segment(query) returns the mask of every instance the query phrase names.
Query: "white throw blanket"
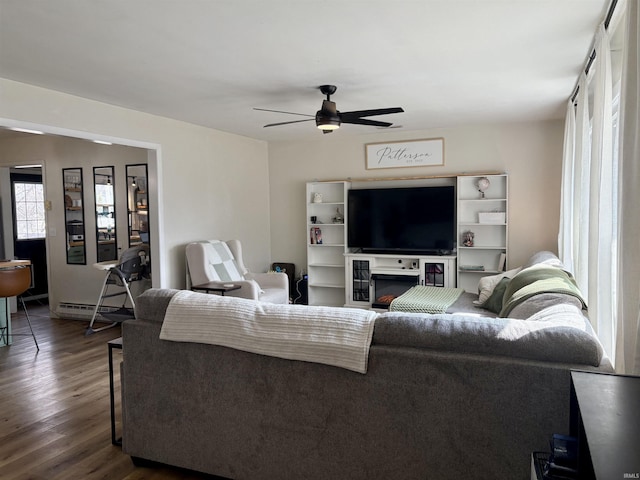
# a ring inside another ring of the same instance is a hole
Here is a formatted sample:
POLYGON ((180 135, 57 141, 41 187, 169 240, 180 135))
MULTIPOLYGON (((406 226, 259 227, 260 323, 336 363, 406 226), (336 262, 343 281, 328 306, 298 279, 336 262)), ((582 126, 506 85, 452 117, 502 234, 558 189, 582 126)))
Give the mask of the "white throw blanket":
POLYGON ((370 346, 377 312, 350 308, 268 304, 240 298, 205 294, 188 291, 180 291, 172 299, 167 309, 160 336, 164 340, 213 344, 270 356, 332 365, 366 374, 370 346))

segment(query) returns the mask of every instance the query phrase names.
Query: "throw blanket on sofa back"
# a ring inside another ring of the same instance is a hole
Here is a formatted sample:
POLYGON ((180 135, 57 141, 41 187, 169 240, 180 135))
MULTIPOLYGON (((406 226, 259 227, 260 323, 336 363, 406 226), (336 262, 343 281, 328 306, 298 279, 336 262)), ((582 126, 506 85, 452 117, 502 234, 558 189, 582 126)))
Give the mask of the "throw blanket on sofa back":
POLYGON ((270 356, 327 364, 363 373, 367 371, 368 356, 377 312, 358 309, 270 304, 234 297, 227 297, 180 290, 172 299, 166 311, 160 335, 163 340, 212 344, 270 356))
POLYGON ((510 312, 517 306, 526 300, 536 295, 544 293, 561 293, 573 296, 579 299, 582 304, 584 310, 588 309, 582 296, 572 275, 566 271, 556 267, 542 264, 537 264, 522 270, 513 277, 509 282, 504 294, 502 302, 502 309, 499 314, 500 317, 508 317, 510 312))

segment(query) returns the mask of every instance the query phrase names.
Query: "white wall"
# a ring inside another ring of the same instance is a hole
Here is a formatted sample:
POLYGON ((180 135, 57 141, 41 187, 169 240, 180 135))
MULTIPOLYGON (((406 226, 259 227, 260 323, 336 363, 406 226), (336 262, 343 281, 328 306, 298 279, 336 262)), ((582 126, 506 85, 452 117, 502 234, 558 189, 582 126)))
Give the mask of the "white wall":
POLYGON ((271 191, 271 212, 272 256, 274 261, 295 263, 297 272, 306 265, 306 226, 305 181, 324 180, 399 177, 502 171, 509 173, 510 202, 509 219, 509 266, 521 265, 534 251, 542 249, 557 251, 563 127, 561 120, 534 123, 481 125, 410 132, 389 132, 343 138, 340 130, 330 135, 320 135, 316 142, 296 143, 274 143, 269 145, 269 171, 271 191), (365 144, 375 142, 429 138, 445 137, 445 166, 365 170, 365 144))
POLYGON ((184 247, 189 241, 212 238, 228 239, 239 238, 244 244, 245 261, 250 270, 265 271, 270 263, 270 237, 268 167, 267 146, 264 142, 93 101, 0 78, 0 119, 29 123, 48 127, 47 131, 54 133, 96 134, 102 137, 121 139, 123 144, 138 146, 158 146, 159 196, 156 204, 160 210, 164 279, 159 286, 179 288, 184 286, 184 247))

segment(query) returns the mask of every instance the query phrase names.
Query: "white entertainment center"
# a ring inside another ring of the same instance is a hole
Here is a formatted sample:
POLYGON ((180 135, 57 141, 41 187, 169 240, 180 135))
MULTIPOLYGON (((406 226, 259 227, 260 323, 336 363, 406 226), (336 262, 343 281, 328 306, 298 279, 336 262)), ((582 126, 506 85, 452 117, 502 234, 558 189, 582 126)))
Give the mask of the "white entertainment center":
POLYGON ((455 287, 456 267, 456 259, 455 255, 429 256, 407 255, 376 255, 352 253, 346 253, 345 257, 346 261, 346 306, 372 308, 387 308, 392 298, 380 301, 383 297, 394 297, 412 286, 421 285, 440 287, 455 287))
POLYGON ((309 305, 346 306, 365 308, 385 308, 385 301, 398 295, 415 285, 425 285, 439 287, 458 287, 474 292, 481 277, 506 269, 508 230, 508 176, 493 173, 412 179, 361 181, 325 181, 309 182, 306 186, 307 208, 307 264, 309 305), (390 252, 378 253, 361 253, 348 247, 348 193, 350 189, 365 188, 374 188, 455 185, 456 244, 454 250, 441 255, 419 255, 390 252), (478 181, 487 178, 489 186, 483 193, 478 190, 478 181), (470 244, 468 232, 473 232, 470 244))

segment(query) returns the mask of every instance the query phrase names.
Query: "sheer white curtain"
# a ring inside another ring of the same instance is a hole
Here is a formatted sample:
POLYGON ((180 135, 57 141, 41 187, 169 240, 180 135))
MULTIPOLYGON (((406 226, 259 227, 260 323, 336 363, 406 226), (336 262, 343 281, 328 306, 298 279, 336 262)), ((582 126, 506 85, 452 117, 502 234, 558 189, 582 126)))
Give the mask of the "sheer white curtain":
POLYGON ((565 120, 565 124, 563 156, 561 199, 560 224, 561 228, 559 232, 559 256, 569 271, 574 272, 573 259, 573 203, 575 156, 575 141, 576 129, 575 106, 572 100, 569 100, 565 120))
POLYGON ((578 80, 578 92, 574 102, 570 100, 567 107, 563 156, 560 227, 559 234, 559 256, 563 263, 569 271, 573 272, 579 287, 588 303, 588 251, 589 199, 591 140, 591 131, 589 105, 589 83, 587 74, 583 72, 578 80))
POLYGON ((590 319, 618 373, 640 375, 640 215, 638 211, 640 204, 640 69, 638 61, 640 53, 640 16, 638 2, 620 0, 617 7, 626 22, 623 46, 623 63, 617 133, 615 127, 616 111, 614 107, 609 34, 603 25, 599 26, 595 42, 596 57, 590 71, 594 77, 588 79, 584 73, 580 76, 576 106, 569 104, 566 117, 559 245, 560 258, 574 272, 576 280, 588 303, 590 319), (589 108, 589 91, 592 95, 592 113, 589 108))
POLYGON ((627 2, 625 41, 623 45, 624 56, 622 76, 619 160, 619 223, 618 234, 619 250, 618 273, 618 304, 616 320, 617 329, 615 363, 617 372, 640 375, 640 215, 638 211, 640 204, 640 68, 638 60, 640 53, 640 14, 637 0, 627 2))
POLYGON ((587 284, 589 317, 607 353, 613 358, 615 350, 615 326, 614 297, 616 289, 615 267, 616 245, 613 223, 613 219, 617 212, 614 201, 613 156, 613 128, 611 55, 609 41, 609 34, 601 23, 596 34, 596 56, 594 64, 592 129, 588 192, 589 198, 588 230, 586 239, 588 255, 578 259, 583 265, 587 260, 587 284))

